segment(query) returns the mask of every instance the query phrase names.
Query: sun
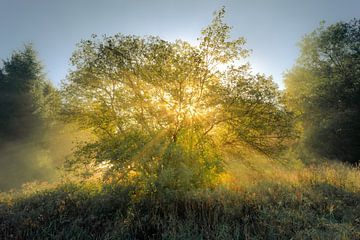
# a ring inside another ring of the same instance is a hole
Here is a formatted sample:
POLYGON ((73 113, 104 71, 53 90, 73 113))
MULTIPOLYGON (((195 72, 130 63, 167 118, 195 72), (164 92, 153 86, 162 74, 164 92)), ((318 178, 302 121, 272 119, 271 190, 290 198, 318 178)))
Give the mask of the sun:
POLYGON ((196 116, 197 114, 196 108, 192 105, 187 105, 186 107, 188 111, 191 116, 196 116))

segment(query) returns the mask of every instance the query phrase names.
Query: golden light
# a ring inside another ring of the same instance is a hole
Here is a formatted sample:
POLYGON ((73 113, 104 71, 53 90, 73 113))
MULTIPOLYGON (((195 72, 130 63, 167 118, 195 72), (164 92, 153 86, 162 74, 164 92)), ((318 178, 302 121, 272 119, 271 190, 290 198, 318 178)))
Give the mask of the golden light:
POLYGON ((195 107, 192 105, 187 105, 187 107, 186 107, 188 111, 192 116, 196 116, 197 112, 195 107))

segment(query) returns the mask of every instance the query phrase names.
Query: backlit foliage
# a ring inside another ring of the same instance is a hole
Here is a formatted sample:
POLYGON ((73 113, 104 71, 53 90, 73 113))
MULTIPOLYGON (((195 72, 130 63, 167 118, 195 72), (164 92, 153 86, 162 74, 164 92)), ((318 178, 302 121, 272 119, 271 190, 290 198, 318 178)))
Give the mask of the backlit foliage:
POLYGON ((72 58, 73 68, 63 89, 65 100, 64 114, 71 120, 77 121, 85 128, 91 129, 96 137, 95 141, 86 143, 78 148, 76 161, 101 164, 106 163, 109 169, 128 179, 143 179, 147 182, 159 186, 174 188, 190 188, 215 184, 217 174, 222 170, 222 146, 240 143, 248 145, 262 152, 273 153, 281 147, 283 140, 290 136, 290 118, 282 103, 282 97, 272 79, 262 75, 251 75, 248 64, 240 64, 250 52, 244 47, 245 42, 244 38, 230 39, 230 27, 223 22, 225 10, 221 9, 216 14, 211 24, 203 30, 197 47, 181 40, 169 42, 156 37, 143 37, 118 35, 99 38, 95 36, 89 40, 82 41, 72 58))

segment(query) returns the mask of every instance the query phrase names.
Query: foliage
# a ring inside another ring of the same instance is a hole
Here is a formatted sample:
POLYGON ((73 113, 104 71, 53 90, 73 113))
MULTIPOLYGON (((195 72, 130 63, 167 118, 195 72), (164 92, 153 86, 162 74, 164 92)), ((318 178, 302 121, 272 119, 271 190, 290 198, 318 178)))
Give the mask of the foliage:
MULTIPOLYGON (((221 187, 214 190, 199 189, 182 194, 163 194, 159 197, 149 194, 139 194, 132 185, 103 184, 98 182, 68 183, 39 190, 39 186, 30 186, 21 193, 3 193, 0 197, 0 239, 7 239, 208 239, 354 239, 358 239, 360 235, 359 221, 360 217, 360 191, 359 170, 336 162, 314 166, 299 166, 290 162, 285 165, 263 158, 251 166, 247 165, 247 174, 252 178, 245 183, 241 173, 228 188, 221 187), (264 164, 271 166, 264 170, 264 164)), ((231 167, 235 173, 235 165, 231 167)))
POLYGON ((303 138, 304 144, 315 152, 323 156, 330 158, 334 158, 353 163, 357 163, 360 158, 360 110, 360 73, 359 69, 360 65, 360 21, 355 19, 349 22, 340 22, 326 27, 323 25, 315 31, 304 38, 300 45, 301 53, 297 63, 293 68, 286 76, 286 90, 289 100, 289 104, 294 110, 298 112, 303 130, 303 138))
POLYGON ((54 114, 54 108, 56 105, 52 104, 56 97, 56 92, 49 82, 46 81, 43 72, 42 66, 37 57, 31 45, 26 45, 23 51, 14 52, 9 59, 3 62, 3 66, 0 70, 0 97, 0 137, 9 140, 15 140, 25 138, 35 134, 42 125, 43 117, 48 117, 54 114))
POLYGON ((11 187, 16 187, 20 185, 24 182, 36 178, 43 179, 44 175, 48 176, 50 163, 47 152, 47 147, 44 141, 44 133, 52 124, 59 106, 60 100, 58 93, 45 78, 42 66, 36 54, 31 45, 26 45, 23 51, 16 51, 11 55, 9 59, 3 61, 3 64, 0 69, 0 155, 1 153, 0 186, 1 190, 11 187))
POLYGON ((68 120, 78 121, 84 128, 91 129, 96 137, 95 141, 86 143, 77 149, 77 157, 82 161, 94 160, 98 165, 108 164, 109 168, 123 177, 127 176, 148 179, 155 185, 159 184, 159 179, 168 179, 173 182, 164 185, 179 186, 200 186, 209 182, 221 171, 222 155, 220 149, 223 145, 243 142, 259 150, 270 154, 276 151, 290 134, 290 118, 284 107, 281 94, 271 79, 261 75, 251 75, 248 64, 240 64, 249 52, 244 46, 245 42, 243 38, 230 40, 230 27, 223 22, 224 8, 215 14, 213 22, 202 31, 198 47, 183 41, 168 42, 157 37, 144 37, 117 35, 100 39, 95 36, 90 40, 82 41, 71 59, 74 66, 68 77, 68 82, 62 87, 65 98, 64 114, 68 120), (186 184, 178 184, 184 180, 186 184))

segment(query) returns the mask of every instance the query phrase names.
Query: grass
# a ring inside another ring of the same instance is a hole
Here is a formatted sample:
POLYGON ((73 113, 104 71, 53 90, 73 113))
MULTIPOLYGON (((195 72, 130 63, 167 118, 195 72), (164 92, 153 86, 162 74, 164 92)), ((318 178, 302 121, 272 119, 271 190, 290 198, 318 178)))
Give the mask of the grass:
POLYGON ((71 183, 61 183, 51 186, 36 184, 25 186, 21 191, 2 193, 0 197, 0 239, 360 239, 360 170, 337 162, 326 161, 316 164, 307 165, 298 160, 276 161, 252 154, 239 160, 237 153, 228 153, 227 173, 222 176, 222 183, 217 189, 197 190, 183 194, 170 193, 138 194, 133 186, 124 186, 97 182, 71 183))

